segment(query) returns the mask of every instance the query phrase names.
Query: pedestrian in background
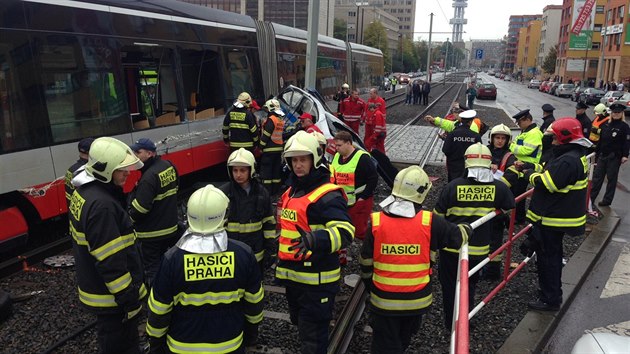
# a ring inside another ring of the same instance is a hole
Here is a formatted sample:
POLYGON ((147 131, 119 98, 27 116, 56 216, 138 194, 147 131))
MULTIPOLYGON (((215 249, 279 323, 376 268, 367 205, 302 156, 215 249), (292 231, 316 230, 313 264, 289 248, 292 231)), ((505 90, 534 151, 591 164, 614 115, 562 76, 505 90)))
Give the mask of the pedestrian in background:
MULTIPOLYGON (((428 105, 429 94, 430 94, 431 89, 431 85, 429 81, 425 81, 422 85, 422 104, 426 106, 428 105)), ((472 109, 472 106, 470 106, 471 108, 469 109, 472 109)))
POLYGON ((422 93, 422 89, 421 86, 423 82, 422 80, 415 80, 412 85, 413 103, 415 105, 420 104, 421 97, 422 93))
POLYGON ((468 108, 472 110, 474 107, 474 100, 476 99, 477 95, 477 91, 474 85, 474 83, 469 83, 468 86, 467 90, 465 92, 467 99, 467 104, 468 108))
POLYGON ((396 77, 394 76, 393 75, 391 79, 392 89, 392 94, 395 94, 397 83, 398 85, 398 81, 396 77))
POLYGON ((411 84, 407 84, 407 85, 405 88, 406 92, 405 105, 411 105, 412 101, 413 91, 413 85, 411 84))

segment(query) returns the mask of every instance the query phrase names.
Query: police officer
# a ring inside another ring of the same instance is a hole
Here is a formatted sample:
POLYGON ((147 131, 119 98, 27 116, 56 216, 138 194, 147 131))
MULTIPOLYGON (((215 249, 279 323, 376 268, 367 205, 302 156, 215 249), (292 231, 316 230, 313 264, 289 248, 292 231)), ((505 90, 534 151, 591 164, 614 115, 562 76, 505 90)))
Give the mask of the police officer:
POLYGON ((384 211, 371 214, 371 223, 362 246, 360 259, 361 269, 361 276, 367 288, 371 290, 370 303, 371 326, 373 330, 371 353, 404 353, 410 342, 411 338, 420 326, 423 314, 428 311, 432 302, 432 287, 430 274, 433 255, 438 249, 446 247, 459 250, 463 240, 467 240, 472 231, 469 225, 465 224, 459 226, 447 222, 444 218, 422 209, 422 204, 432 185, 426 173, 418 166, 411 166, 399 172, 395 178, 391 195, 380 204, 384 211))
MULTIPOLYGON (((516 168, 520 171, 530 166, 524 164, 539 164, 542 154, 542 139, 543 133, 534 123, 528 108, 512 116, 521 130, 521 132, 510 144, 510 150, 515 156, 517 160, 515 163, 516 168)), ((513 186, 513 190, 515 197, 525 192, 529 181, 520 173, 518 182, 513 186)), ((525 204, 524 200, 516 204, 516 222, 520 224, 525 222, 526 211, 525 204)))
POLYGON ((150 286, 159 267, 160 257, 176 242, 178 226, 177 195, 179 184, 179 178, 177 170, 170 161, 162 160, 156 152, 156 145, 149 138, 142 138, 130 147, 144 164, 141 170, 142 175, 130 196, 129 214, 134 222, 136 232, 142 251, 142 257, 145 274, 145 281, 150 286))
POLYGON ((228 238, 223 226, 229 199, 215 186, 209 185, 194 192, 188 202, 188 229, 174 247, 165 254, 149 298, 149 314, 146 328, 152 353, 201 353, 245 353, 244 347, 255 344, 257 337, 257 328, 263 317, 263 291, 260 272, 251 249, 243 243, 228 238))
POLYGON ((138 314, 141 310, 141 300, 147 293, 143 280, 142 264, 131 219, 126 211, 122 189, 131 170, 141 168, 143 164, 128 146, 115 138, 103 137, 95 140, 90 147, 89 158, 85 168, 72 181, 76 188, 71 197, 69 211, 70 229, 75 257, 79 297, 80 302, 91 312, 96 314, 99 351, 103 353, 139 353, 138 324, 138 314))
POLYGON ((600 206, 610 206, 614 198, 620 165, 626 163, 628 159, 630 147, 630 130, 628 125, 624 120, 624 113, 625 107, 622 103, 615 102, 610 106, 611 112, 611 120, 603 125, 601 129, 601 136, 596 148, 597 156, 597 164, 594 171, 593 182, 591 192, 591 199, 595 201, 601 189, 605 176, 607 180, 606 192, 604 196, 598 204, 600 206))
POLYGON ((366 231, 368 219, 373 207, 373 196, 378 180, 378 175, 369 153, 354 147, 352 137, 349 132, 341 131, 335 134, 334 140, 337 152, 334 157, 330 166, 331 172, 331 181, 337 185, 343 188, 347 197, 348 212, 355 227, 355 231, 354 236, 362 240, 366 231))
POLYGON ((288 302, 291 322, 298 326, 299 336, 301 344, 301 353, 326 353, 328 344, 328 329, 332 314, 336 294, 339 290, 340 268, 337 252, 352 242, 354 227, 347 212, 346 200, 342 188, 329 182, 331 173, 322 165, 322 157, 316 138, 310 134, 300 130, 286 142, 283 156, 291 170, 291 183, 288 190, 282 196, 280 202, 282 209, 280 220, 281 232, 279 240, 278 263, 276 269, 276 279, 286 287, 286 297, 288 302))
MULTIPOLYGON (((462 112, 469 111, 466 107, 458 104, 454 104, 451 108, 451 113, 443 118, 439 117, 435 117, 428 115, 424 117, 425 121, 426 121, 445 131, 445 133, 450 133, 457 127, 464 123, 460 115, 462 112)), ((487 130, 484 123, 477 117, 474 117, 469 127, 472 131, 483 135, 487 130)), ((446 138, 447 134, 445 134, 440 137, 442 138, 446 138)))
POLYGON ((262 135, 260 141, 260 146, 262 150, 262 155, 260 161, 261 169, 260 174, 263 183, 271 195, 278 192, 281 184, 282 168, 282 161, 281 156, 284 143, 283 137, 284 129, 284 113, 281 108, 279 101, 275 99, 270 99, 265 103, 264 108, 268 113, 268 116, 263 123, 262 130, 262 135))
POLYGON ((582 132, 584 137, 588 137, 591 129, 592 124, 591 119, 587 116, 586 111, 588 109, 588 105, 580 101, 576 105, 576 118, 580 123, 582 127, 582 132))
POLYGON ((245 148, 253 152, 259 142, 259 136, 258 127, 255 116, 249 109, 252 103, 251 96, 246 92, 242 92, 232 106, 228 111, 225 116, 222 129, 224 143, 230 147, 231 151, 241 148, 245 148))
POLYGON ((611 119, 609 114, 608 109, 604 104, 600 103, 601 104, 596 105, 594 109, 594 113, 595 115, 588 138, 594 145, 598 144, 601 134, 602 126, 611 119))
POLYGON ((476 110, 469 110, 458 114, 461 122, 446 138, 442 150, 447 159, 447 163, 446 163, 449 182, 463 175, 465 167, 464 166, 464 153, 469 146, 475 143, 481 143, 481 136, 470 128, 474 118, 476 118, 477 114, 476 110))
POLYGON ((582 235, 585 231, 586 213, 586 191, 588 180, 588 166, 585 156, 586 149, 592 144, 583 137, 581 123, 573 118, 563 118, 555 121, 552 125, 554 137, 554 158, 546 163, 544 172, 532 172, 528 179, 534 187, 527 216, 533 225, 531 232, 521 246, 521 251, 529 257, 536 250, 538 262, 537 266, 540 290, 538 300, 527 304, 530 309, 545 311, 557 311, 562 303, 561 276, 562 270, 562 241, 564 233, 574 236, 582 235))
POLYGON ((85 138, 78 142, 79 159, 71 166, 67 169, 65 176, 65 192, 66 200, 69 207, 69 205, 71 196, 75 189, 71 182, 78 170, 86 164, 88 160, 88 156, 89 150, 94 138, 85 138))
POLYGON ((253 154, 244 148, 240 148, 232 153, 228 158, 227 163, 230 181, 221 187, 222 192, 230 199, 230 206, 227 219, 227 230, 229 238, 245 243, 253 250, 257 261, 263 271, 263 259, 266 255, 265 249, 270 250, 276 235, 276 223, 269 193, 255 177, 255 159, 253 154))
POLYGON ((359 96, 358 90, 353 89, 350 97, 343 100, 340 105, 340 110, 343 117, 345 123, 358 134, 361 121, 363 121, 366 110, 366 104, 359 96))
MULTIPOLYGON (((466 174, 459 177, 448 183, 442 191, 435 207, 434 213, 445 216, 447 221, 455 223, 471 223, 496 209, 509 210, 514 208, 514 196, 507 186, 502 182, 494 179, 491 169, 491 151, 479 142, 468 147, 464 153, 466 174)), ((439 278, 442 288, 445 319, 444 326, 451 329, 457 274, 459 249, 447 247, 439 250, 439 278)), ((488 255, 490 249, 489 245, 493 227, 493 222, 487 222, 478 228, 469 240, 470 269, 474 267, 488 255)), ((473 304, 476 285, 479 277, 477 273, 469 278, 469 302, 473 304)))
POLYGON ((552 135, 544 135, 545 132, 549 127, 555 120, 553 113, 555 109, 551 104, 545 104, 541 107, 543 111, 542 124, 540 127, 540 129, 543 134, 542 143, 542 153, 541 158, 539 162, 544 163, 552 158, 552 135))

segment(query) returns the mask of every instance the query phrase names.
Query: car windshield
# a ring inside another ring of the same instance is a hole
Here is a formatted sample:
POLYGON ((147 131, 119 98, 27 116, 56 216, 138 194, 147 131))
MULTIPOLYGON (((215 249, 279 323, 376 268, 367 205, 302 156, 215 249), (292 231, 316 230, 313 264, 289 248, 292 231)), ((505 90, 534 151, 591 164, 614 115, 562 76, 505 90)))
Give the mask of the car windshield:
POLYGON ((619 99, 619 101, 630 101, 630 93, 624 93, 619 99))
POLYGON ((573 89, 575 86, 572 84, 566 84, 562 86, 564 87, 562 88, 567 89, 573 89))
POLYGON ((613 97, 618 97, 625 96, 625 93, 622 91, 615 91, 611 93, 613 97))
POLYGON ((488 89, 494 89, 495 87, 495 85, 493 84, 484 84, 480 85, 481 88, 488 89))
POLYGON ((590 88, 589 93, 594 94, 599 94, 604 95, 605 93, 604 91, 596 89, 591 89, 590 88))

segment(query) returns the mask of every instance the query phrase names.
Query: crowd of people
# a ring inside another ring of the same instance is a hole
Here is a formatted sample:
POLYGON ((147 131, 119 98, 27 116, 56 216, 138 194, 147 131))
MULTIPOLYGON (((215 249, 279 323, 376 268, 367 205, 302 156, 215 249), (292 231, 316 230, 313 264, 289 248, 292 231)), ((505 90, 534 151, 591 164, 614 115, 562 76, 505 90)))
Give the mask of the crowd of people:
MULTIPOLYGON (((527 304, 532 310, 557 311, 562 303, 561 275, 563 235, 583 235, 586 219, 587 153, 595 150, 597 157, 591 200, 597 199, 605 176, 609 181, 599 207, 612 204, 619 166, 627 161, 630 148, 630 129, 623 119, 624 105, 615 103, 607 110, 595 106, 596 119, 591 121, 579 105, 575 117, 555 119, 553 105, 543 104, 543 126, 537 127, 528 109, 512 116, 522 133, 513 138, 508 125, 486 126, 477 112, 456 102, 447 118, 425 116, 427 121, 443 129, 448 180, 432 212, 421 207, 433 183, 419 166, 408 167, 396 175, 391 193, 374 213, 374 194, 379 176, 369 151, 384 151, 386 109, 384 101, 373 88, 366 103, 345 84, 338 96, 338 114, 355 133, 365 123, 365 151, 358 146, 349 131, 338 131, 332 139, 336 152, 330 160, 326 159, 327 140, 310 114, 302 113, 299 128, 290 134, 285 131, 285 114, 277 99, 270 99, 261 107, 268 115, 259 127, 251 108, 253 101, 247 92, 241 93, 226 114, 222 135, 230 151, 227 163, 229 181, 221 186, 208 185, 194 192, 187 201, 187 225, 178 224, 177 195, 180 179, 175 165, 160 157, 155 142, 143 137, 130 146, 114 138, 85 139, 78 143, 80 160, 68 170, 66 181, 70 226, 77 267, 79 302, 96 314, 99 351, 106 353, 139 353, 138 323, 144 304, 148 305, 146 329, 151 352, 240 352, 257 343, 258 326, 263 320, 264 293, 261 276, 274 264, 275 281, 284 287, 290 320, 297 328, 301 353, 325 353, 328 346, 328 332, 347 248, 353 242, 360 242, 361 277, 370 293, 370 318, 373 353, 404 353, 433 301, 430 275, 436 263, 442 289, 445 328, 452 328, 459 248, 468 242, 471 267, 502 245, 506 219, 501 216, 473 231, 470 224, 493 210, 516 210, 517 222, 534 225, 520 249, 525 256, 538 255, 539 297, 527 304), (133 191, 127 197, 121 190, 132 170, 139 170, 141 175, 133 191), (514 200, 530 186, 536 187, 528 208, 514 200), (490 129, 489 146, 482 145, 480 136, 490 129), (278 195, 278 212, 271 206, 278 195)), ((490 262, 483 275, 496 280, 500 273, 500 262, 490 262)), ((470 278, 469 293, 472 303, 479 274, 470 278)))

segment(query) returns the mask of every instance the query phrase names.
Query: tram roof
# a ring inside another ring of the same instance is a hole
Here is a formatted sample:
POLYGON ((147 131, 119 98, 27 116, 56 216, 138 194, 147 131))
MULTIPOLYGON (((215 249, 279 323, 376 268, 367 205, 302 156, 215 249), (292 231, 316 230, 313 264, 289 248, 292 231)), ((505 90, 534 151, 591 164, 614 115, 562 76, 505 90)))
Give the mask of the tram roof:
MULTIPOLYGON (((302 42, 306 41, 308 37, 307 31, 299 29, 276 23, 272 23, 274 30, 276 35, 298 39, 302 42)), ((326 44, 329 46, 335 47, 341 50, 346 50, 346 46, 344 41, 334 38, 325 36, 320 34, 318 37, 319 44, 326 44)))

